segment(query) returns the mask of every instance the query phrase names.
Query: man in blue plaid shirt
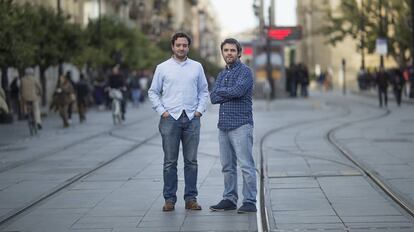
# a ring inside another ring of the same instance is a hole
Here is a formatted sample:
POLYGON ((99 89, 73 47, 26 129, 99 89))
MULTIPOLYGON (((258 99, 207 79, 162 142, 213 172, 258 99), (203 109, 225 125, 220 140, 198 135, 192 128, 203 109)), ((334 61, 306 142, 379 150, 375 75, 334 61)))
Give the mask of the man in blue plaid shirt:
POLYGON ((238 213, 243 213, 256 212, 256 197, 257 193, 256 182, 256 174, 255 165, 252 153, 253 139, 252 91, 253 87, 253 79, 251 69, 244 64, 240 60, 242 48, 238 41, 232 38, 222 41, 221 48, 222 55, 226 63, 226 68, 220 72, 216 81, 216 85, 210 95, 212 104, 220 104, 218 128, 219 128, 219 135, 220 155, 222 167, 222 172, 224 176, 224 188, 223 199, 216 205, 210 206, 210 210, 215 211, 235 210, 237 207, 238 196, 237 173, 237 163, 239 163, 242 171, 243 179, 243 187, 242 192, 244 197, 242 206, 238 209, 238 213))

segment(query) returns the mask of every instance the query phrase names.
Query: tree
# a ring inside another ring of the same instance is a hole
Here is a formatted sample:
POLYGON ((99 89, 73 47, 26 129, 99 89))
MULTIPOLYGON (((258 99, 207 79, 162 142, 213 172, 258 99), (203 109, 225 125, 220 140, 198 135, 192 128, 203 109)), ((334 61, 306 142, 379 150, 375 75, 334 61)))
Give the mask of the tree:
POLYGON ((142 33, 137 29, 133 29, 129 28, 119 21, 113 18, 108 17, 104 17, 99 20, 90 21, 86 30, 88 47, 82 55, 82 60, 87 63, 96 68, 108 68, 118 63, 129 69, 147 69, 152 68, 166 56, 165 52, 161 49, 157 47, 155 43, 150 40, 142 33))
POLYGON ((363 0, 363 9, 356 0, 341 0, 340 4, 334 12, 329 8, 325 9, 326 14, 325 25, 320 28, 319 33, 327 36, 326 42, 335 46, 337 42, 343 41, 348 36, 354 39, 360 38, 364 35, 363 43, 358 45, 357 50, 364 49, 372 55, 375 51, 376 39, 380 37, 387 39, 388 45, 388 55, 392 57, 399 65, 406 65, 411 58, 410 47, 411 39, 410 18, 409 20, 410 11, 410 0, 395 0, 391 1, 373 0, 363 0), (378 12, 381 7, 383 12, 378 12))
POLYGON ((36 13, 35 16, 30 19, 30 32, 33 36, 29 41, 35 44, 36 49, 35 56, 35 60, 34 64, 39 65, 40 71, 40 78, 44 92, 42 101, 43 105, 46 104, 47 88, 45 74, 45 70, 50 66, 57 65, 64 61, 70 61, 74 60, 75 55, 79 54, 84 49, 85 43, 83 39, 83 33, 79 25, 76 25, 68 22, 70 18, 69 16, 62 14, 57 14, 53 9, 40 6, 34 7, 26 3, 26 7, 34 9, 36 13))
POLYGON ((23 68, 34 64, 34 55, 36 51, 36 46, 33 42, 33 38, 34 34, 31 30, 33 21, 37 15, 27 4, 22 7, 18 7, 9 0, 0 0, 0 31, 1 29, 0 38, 0 65, 3 70, 11 66, 18 68, 21 72, 23 68))
POLYGON ((168 53, 162 50, 158 47, 143 34, 141 32, 134 30, 131 35, 126 45, 129 49, 126 50, 125 55, 125 61, 127 66, 132 69, 154 69, 157 64, 161 62, 164 58, 168 56, 168 53))

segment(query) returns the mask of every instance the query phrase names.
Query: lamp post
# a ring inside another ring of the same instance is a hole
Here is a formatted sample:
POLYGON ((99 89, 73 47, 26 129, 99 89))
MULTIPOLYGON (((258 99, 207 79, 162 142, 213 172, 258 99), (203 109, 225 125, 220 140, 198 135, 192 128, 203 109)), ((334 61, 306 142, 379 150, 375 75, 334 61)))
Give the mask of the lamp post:
MULTIPOLYGON (((63 62, 62 58, 59 58, 58 63, 58 74, 59 76, 63 74, 63 62)), ((57 0, 57 12, 59 19, 62 15, 62 13, 61 0, 57 0)))
POLYGON ((101 46, 101 0, 97 0, 98 6, 98 19, 97 26, 98 42, 98 47, 100 50, 101 46))
MULTIPOLYGON (((271 38, 266 33, 266 68, 267 80, 270 86, 271 91, 270 94, 270 99, 273 99, 275 96, 275 89, 273 77, 273 70, 271 60, 272 49, 271 42, 271 38)), ((269 7, 269 12, 268 31, 270 31, 274 25, 274 11, 275 1, 271 0, 271 4, 269 7)))
POLYGON ((364 53, 365 45, 365 13, 364 4, 364 0, 361 0, 361 9, 360 26, 360 40, 361 58, 361 69, 364 70, 365 70, 365 51, 364 53))
POLYGON ((61 0, 57 0, 57 9, 58 15, 61 15, 61 0))
POLYGON ((414 77, 414 0, 411 0, 411 27, 412 31, 411 44, 411 61, 410 76, 411 87, 410 88, 410 96, 408 97, 413 98, 414 96, 414 83, 413 85, 414 77))
MULTIPOLYGON (((414 67, 414 0, 411 0, 410 4, 411 12, 411 30, 412 34, 411 41, 411 64, 413 69, 414 67)), ((412 72, 412 75, 414 75, 414 72, 412 72)))
MULTIPOLYGON (((382 5, 382 0, 379 0, 379 21, 380 19, 379 26, 379 36, 381 39, 385 38, 383 24, 383 18, 382 9, 383 3, 382 5)), ((382 53, 380 56, 380 68, 384 68, 384 57, 382 53)))

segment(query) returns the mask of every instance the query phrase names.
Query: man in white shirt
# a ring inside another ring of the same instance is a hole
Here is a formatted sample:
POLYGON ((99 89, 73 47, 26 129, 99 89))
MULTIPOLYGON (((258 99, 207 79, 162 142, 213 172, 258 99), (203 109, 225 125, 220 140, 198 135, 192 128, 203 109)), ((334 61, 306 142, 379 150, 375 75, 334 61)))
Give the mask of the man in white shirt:
POLYGON ((179 32, 173 35, 171 41, 172 57, 157 66, 153 78, 148 94, 154 109, 160 116, 159 130, 161 134, 164 154, 163 177, 164 181, 163 194, 165 201, 162 211, 174 211, 177 199, 176 194, 178 182, 177 173, 177 163, 179 152, 180 141, 182 142, 183 148, 185 189, 184 192, 185 208, 191 210, 201 210, 201 206, 197 202, 197 175, 198 169, 197 158, 200 130, 200 118, 205 110, 209 95, 208 86, 202 65, 198 62, 192 60, 187 57, 191 43, 191 39, 187 34, 179 32))

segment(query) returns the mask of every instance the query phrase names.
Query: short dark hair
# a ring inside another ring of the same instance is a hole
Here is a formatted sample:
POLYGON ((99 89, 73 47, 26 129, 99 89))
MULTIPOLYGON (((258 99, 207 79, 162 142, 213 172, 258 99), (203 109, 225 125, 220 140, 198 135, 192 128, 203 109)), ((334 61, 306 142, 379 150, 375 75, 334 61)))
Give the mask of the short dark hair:
POLYGON ((236 45, 237 50, 239 57, 241 56, 242 48, 241 44, 235 39, 233 38, 228 38, 226 39, 222 42, 220 46, 221 50, 223 50, 223 46, 226 44, 232 44, 236 45))
POLYGON ((178 32, 174 34, 171 39, 171 45, 174 45, 176 40, 179 38, 186 38, 188 42, 189 47, 191 44, 191 37, 187 34, 183 32, 178 32))

